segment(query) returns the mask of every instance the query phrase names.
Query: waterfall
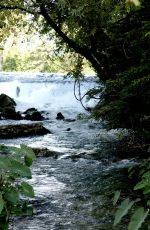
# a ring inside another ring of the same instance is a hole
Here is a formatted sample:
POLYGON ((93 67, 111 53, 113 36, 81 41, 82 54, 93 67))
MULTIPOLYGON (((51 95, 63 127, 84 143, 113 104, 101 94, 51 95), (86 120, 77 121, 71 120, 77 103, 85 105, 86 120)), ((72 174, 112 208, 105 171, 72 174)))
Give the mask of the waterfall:
MULTIPOLYGON (((26 109, 30 107, 34 107, 43 110, 53 110, 57 111, 61 110, 61 111, 70 109, 75 112, 82 112, 83 109, 79 101, 76 100, 74 96, 74 83, 73 79, 63 79, 63 76, 60 74, 28 74, 30 75, 24 74, 10 74, 10 73, 6 75, 0 74, 1 79, 0 86, 0 93, 4 93, 13 98, 17 103, 17 110, 22 110, 26 109), (2 77, 6 80, 4 82, 2 77)), ((94 87, 95 83, 92 78, 87 78, 88 80, 82 83, 81 86, 82 95, 89 89, 94 87)), ((86 106, 91 106, 96 102, 92 101, 88 102, 84 101, 86 106)))

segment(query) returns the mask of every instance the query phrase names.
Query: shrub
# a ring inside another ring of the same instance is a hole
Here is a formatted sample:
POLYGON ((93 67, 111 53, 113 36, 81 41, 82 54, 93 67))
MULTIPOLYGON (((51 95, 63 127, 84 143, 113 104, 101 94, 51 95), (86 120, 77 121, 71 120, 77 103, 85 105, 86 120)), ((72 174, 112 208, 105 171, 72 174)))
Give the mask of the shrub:
POLYGON ((32 214, 32 209, 28 203, 26 199, 21 199, 24 197, 34 197, 34 192, 32 186, 25 181, 25 177, 27 179, 31 179, 31 171, 29 167, 31 166, 34 159, 35 159, 35 155, 33 151, 29 148, 22 144, 20 148, 14 147, 7 147, 1 144, 0 149, 0 204, 0 221, 2 229, 8 229, 8 225, 10 217, 13 216, 27 215, 32 214))
MULTIPOLYGON (((147 221, 149 216, 150 200, 150 159, 147 160, 142 164, 137 167, 134 168, 134 167, 129 170, 130 174, 130 176, 134 179, 138 180, 138 181, 131 192, 131 194, 128 194, 133 198, 125 198, 117 209, 115 216, 114 224, 115 226, 120 222, 121 222, 122 218, 129 213, 130 217, 131 215, 130 221, 128 226, 128 230, 137 230, 141 227, 144 222, 147 222, 145 223, 146 227, 148 225, 147 221)), ((113 202, 114 205, 116 205, 120 197, 121 192, 120 191, 116 191, 113 202)))

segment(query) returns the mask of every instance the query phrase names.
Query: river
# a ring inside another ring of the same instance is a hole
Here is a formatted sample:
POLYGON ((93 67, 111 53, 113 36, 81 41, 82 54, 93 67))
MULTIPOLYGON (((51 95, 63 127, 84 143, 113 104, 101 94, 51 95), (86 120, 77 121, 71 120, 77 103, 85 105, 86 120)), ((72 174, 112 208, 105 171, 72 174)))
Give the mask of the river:
MULTIPOLYGON (((114 187, 127 180, 119 170, 132 164, 132 161, 124 160, 118 162, 114 162, 110 151, 108 150, 106 156, 103 150, 104 143, 114 141, 117 137, 120 131, 116 130, 107 131, 101 121, 97 122, 92 119, 77 119, 78 115, 83 113, 87 115, 79 102, 75 99, 73 91, 74 87, 74 82, 72 78, 63 79, 63 75, 59 74, 4 73, 0 73, 0 93, 4 93, 14 98, 17 104, 16 110, 20 111, 24 111, 29 108, 34 107, 43 112, 45 118, 43 125, 53 133, 42 136, 4 140, 0 140, 1 144, 13 145, 17 146, 22 143, 32 147, 47 148, 53 151, 59 152, 58 158, 52 157, 40 157, 36 159, 32 167, 33 178, 29 181, 33 185, 35 192, 35 197, 32 201, 34 208, 34 215, 31 217, 24 217, 13 220, 10 229, 17 230, 32 230, 57 230, 61 229, 70 230, 87 230, 100 229, 104 230, 117 229, 125 229, 125 225, 117 228, 112 227, 114 213, 112 203, 112 195, 114 187), (59 121, 55 119, 58 112, 62 112, 66 119, 76 119, 76 122, 59 121), (19 95, 15 94, 18 86, 20 90, 19 95), (82 157, 77 157, 80 153, 82 157), (70 131, 66 130, 70 127, 70 131)), ((92 77, 88 77, 81 85, 82 95, 89 89, 96 85, 92 77)), ((29 121, 0 120, 0 124, 24 123, 29 121)), ((85 105, 89 107, 93 106, 97 102, 93 101, 84 101, 85 105)))

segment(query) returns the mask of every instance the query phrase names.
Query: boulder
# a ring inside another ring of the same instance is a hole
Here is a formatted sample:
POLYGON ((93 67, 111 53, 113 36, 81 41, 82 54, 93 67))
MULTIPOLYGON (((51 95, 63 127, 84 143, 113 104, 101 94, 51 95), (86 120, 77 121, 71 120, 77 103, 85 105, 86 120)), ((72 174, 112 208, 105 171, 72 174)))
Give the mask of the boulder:
POLYGON ((71 128, 67 128, 66 131, 71 131, 71 128))
POLYGON ((58 158, 58 157, 60 154, 60 152, 57 152, 53 150, 50 150, 46 148, 32 148, 32 149, 37 157, 49 157, 58 158))
POLYGON ((34 108, 29 108, 31 109, 27 109, 23 114, 24 114, 24 119, 34 121, 40 121, 44 120, 44 118, 38 110, 34 108))
POLYGON ((8 119, 19 120, 21 119, 21 115, 18 111, 17 113, 15 109, 16 104, 14 100, 8 96, 4 94, 1 94, 0 97, 0 119, 8 119))
POLYGON ((49 131, 49 130, 44 127, 43 127, 42 123, 35 123, 33 124, 27 124, 11 125, 4 125, 0 126, 0 139, 10 139, 20 137, 24 137, 40 135, 44 135, 52 132, 49 131))
POLYGON ((65 118, 61 112, 60 112, 56 114, 58 115, 57 116, 56 119, 59 120, 64 120, 65 118))
POLYGON ((16 112, 15 109, 15 108, 10 107, 6 107, 2 109, 4 110, 1 112, 1 118, 7 119, 18 120, 22 119, 20 112, 16 112))
POLYGON ((1 94, 0 97, 0 110, 6 107, 15 108, 16 104, 14 100, 5 94, 1 94))

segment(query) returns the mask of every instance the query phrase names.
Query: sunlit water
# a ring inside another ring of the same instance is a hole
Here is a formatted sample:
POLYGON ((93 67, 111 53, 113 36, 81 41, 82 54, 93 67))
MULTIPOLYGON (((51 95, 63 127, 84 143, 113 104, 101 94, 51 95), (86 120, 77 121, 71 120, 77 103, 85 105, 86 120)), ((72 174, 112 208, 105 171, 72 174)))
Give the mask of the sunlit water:
MULTIPOLYGON (((75 161, 71 160, 70 156, 82 153, 92 153, 99 150, 99 154, 102 154, 102 147, 104 142, 115 140, 119 134, 117 130, 106 131, 102 122, 96 122, 92 119, 88 120, 77 120, 76 118, 79 113, 85 112, 82 106, 74 97, 73 89, 74 85, 73 79, 67 79, 63 80, 63 76, 59 74, 18 74, 10 73, 8 74, 0 73, 0 93, 4 93, 14 98, 17 103, 16 110, 23 111, 29 108, 34 107, 42 111, 46 119, 42 124, 53 133, 44 136, 21 138, 11 140, 1 140, 0 143, 12 145, 18 145, 23 143, 33 147, 46 148, 56 151, 60 153, 58 158, 37 158, 32 168, 33 177, 30 182, 33 186, 35 191, 35 199, 32 201, 34 206, 34 217, 19 218, 12 223, 11 229, 18 230, 22 229, 47 230, 71 229, 75 230, 82 229, 112 229, 112 209, 110 197, 108 199, 105 193, 110 192, 111 185, 119 180, 123 180, 122 175, 111 173, 115 170, 133 163, 125 160, 118 163, 111 163, 111 161, 96 160, 92 157, 88 159, 80 158, 75 161), (62 112, 66 118, 75 118, 75 122, 58 121, 55 119, 57 112, 62 112), (20 89, 20 93, 17 97, 16 90, 18 86, 20 89), (72 128, 69 132, 65 130, 72 128)), ((82 95, 89 89, 97 85, 90 76, 86 81, 81 85, 82 95)), ((0 124, 7 124, 18 123, 18 121, 13 121, 0 121, 0 124)), ((97 102, 93 101, 84 102, 86 106, 92 106, 97 102)), ((30 121, 19 121, 19 123, 25 123, 30 121)))

